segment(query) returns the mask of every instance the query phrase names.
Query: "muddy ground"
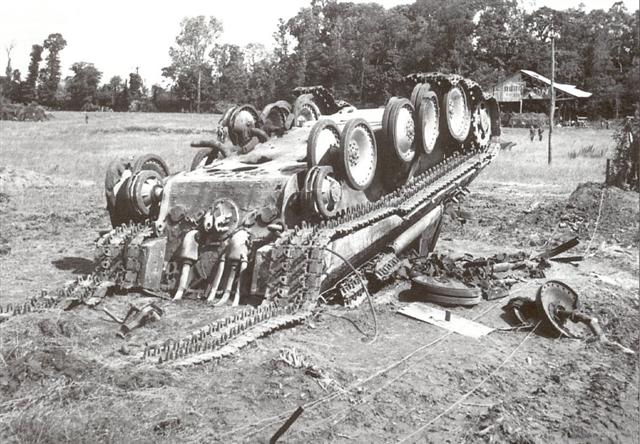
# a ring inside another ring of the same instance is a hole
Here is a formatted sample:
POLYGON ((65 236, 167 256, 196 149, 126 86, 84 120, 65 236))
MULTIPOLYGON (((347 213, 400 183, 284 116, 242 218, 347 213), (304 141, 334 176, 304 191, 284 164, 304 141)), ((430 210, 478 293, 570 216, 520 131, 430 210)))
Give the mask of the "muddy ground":
MULTIPOLYGON (((538 331, 497 331, 477 341, 396 314, 405 303, 397 295, 409 285, 401 280, 374 294, 379 333, 373 344, 358 328, 370 336, 375 326, 366 303, 353 311, 335 307, 321 309, 312 322, 270 335, 231 358, 183 370, 137 362, 133 356, 147 343, 170 336, 177 337, 231 310, 209 308, 189 299, 178 305, 160 300, 167 314, 161 321, 136 331, 125 341, 116 337, 117 325, 101 312, 83 307, 67 312, 55 310, 11 318, 0 325, 0 441, 7 442, 266 442, 299 405, 305 409, 281 442, 396 442, 406 438, 420 442, 505 442, 528 443, 567 442, 639 442, 638 358, 592 341, 550 338, 538 331), (280 358, 290 350, 303 362, 297 369, 280 358)), ((607 188, 600 208, 602 186, 588 183, 571 193, 535 184, 483 180, 481 176, 471 187, 472 193, 445 226, 437 250, 449 254, 491 255, 499 252, 538 251, 577 234, 582 243, 569 253, 586 255, 577 265, 553 263, 545 279, 529 279, 512 287, 511 296, 534 296, 538 286, 547 279, 560 279, 578 291, 585 310, 597 316, 609 337, 637 351, 640 337, 638 330, 638 194, 607 188)), ((3 168, 0 172, 0 270, 2 303, 22 301, 46 288, 54 289, 76 275, 90 272, 96 230, 109 226, 98 181, 72 181, 27 170, 3 168)), ((510 326, 502 309, 508 299, 485 301, 471 309, 455 308, 453 312, 498 329, 510 326)), ((135 295, 111 297, 103 303, 116 313, 125 312, 128 303, 152 300, 135 295)))

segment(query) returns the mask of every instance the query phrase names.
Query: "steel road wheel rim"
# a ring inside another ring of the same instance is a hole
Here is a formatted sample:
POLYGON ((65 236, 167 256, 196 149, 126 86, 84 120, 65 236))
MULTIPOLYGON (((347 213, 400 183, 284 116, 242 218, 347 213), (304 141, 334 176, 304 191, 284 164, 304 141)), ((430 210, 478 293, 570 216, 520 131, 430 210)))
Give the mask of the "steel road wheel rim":
POLYGON ((458 86, 454 86, 449 92, 446 97, 447 105, 447 118, 448 126, 452 136, 459 141, 463 141, 466 137, 469 127, 469 119, 466 99, 463 91, 458 86))
POLYGON ((398 110, 394 124, 396 137, 395 143, 397 148, 397 153, 403 161, 408 162, 412 160, 415 154, 414 144, 415 138, 415 125, 411 108, 405 105, 398 110))
POLYGON ((437 109, 433 98, 422 101, 424 102, 421 104, 422 128, 423 147, 426 154, 432 153, 435 148, 437 138, 439 134, 438 126, 439 126, 437 109))
POLYGON ((371 135, 366 127, 362 125, 358 125, 354 129, 347 145, 347 162, 353 179, 356 184, 361 187, 365 187, 369 182, 374 173, 375 167, 375 151, 371 135))
POLYGON ((334 149, 340 145, 340 135, 336 133, 334 128, 326 127, 321 130, 316 139, 314 149, 316 164, 319 164, 331 149, 334 149))

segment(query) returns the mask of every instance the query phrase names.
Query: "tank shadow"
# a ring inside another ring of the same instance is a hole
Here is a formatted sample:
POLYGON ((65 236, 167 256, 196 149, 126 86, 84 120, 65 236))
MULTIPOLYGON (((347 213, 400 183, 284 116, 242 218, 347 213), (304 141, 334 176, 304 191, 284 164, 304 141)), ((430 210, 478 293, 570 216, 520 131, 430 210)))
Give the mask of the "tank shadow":
POLYGON ((92 272, 94 268, 94 262, 85 258, 77 257, 63 257, 63 258, 55 260, 51 262, 57 269, 64 270, 71 270, 75 274, 88 274, 92 272))

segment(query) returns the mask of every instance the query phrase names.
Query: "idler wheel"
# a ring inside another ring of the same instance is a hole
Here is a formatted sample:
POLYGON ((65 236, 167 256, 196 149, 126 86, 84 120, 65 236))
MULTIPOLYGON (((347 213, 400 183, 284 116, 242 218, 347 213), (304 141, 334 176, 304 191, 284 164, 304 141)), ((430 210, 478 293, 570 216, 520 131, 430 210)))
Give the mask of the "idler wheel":
POLYGON ((208 165, 216 159, 215 152, 216 154, 216 150, 208 149, 200 149, 195 155, 193 159, 190 167, 190 171, 192 171, 199 167, 208 165))
POLYGON ((229 117, 229 122, 228 126, 229 130, 229 136, 232 143, 237 146, 244 146, 252 139, 251 129, 260 127, 260 116, 256 109, 251 105, 246 104, 235 108, 231 113, 229 117))
POLYGON ((490 141, 492 131, 491 118, 485 101, 481 100, 476 106, 473 114, 472 123, 472 128, 473 142, 478 146, 482 148, 486 147, 490 141))
POLYGON ((320 165, 330 165, 335 164, 340 148, 341 137, 339 128, 331 119, 321 119, 312 128, 307 141, 307 162, 309 167, 320 165))
POLYGON ((147 154, 137 157, 134 161, 132 168, 134 174, 143 170, 151 170, 156 172, 162 177, 166 177, 170 174, 168 165, 166 163, 159 155, 154 154, 150 153, 152 154, 147 154))
POLYGON ((235 110, 237 107, 237 105, 233 105, 228 108, 225 111, 219 121, 220 126, 224 126, 228 127, 229 125, 229 120, 231 115, 235 110))
POLYGON ((130 201, 132 209, 140 216, 144 219, 151 214, 153 206, 157 204, 161 196, 163 176, 151 169, 146 169, 136 173, 129 181, 128 188, 128 200, 130 201))
POLYGON ((296 100, 294 104, 294 109, 295 125, 300 126, 306 122, 319 120, 321 113, 313 98, 313 94, 301 94, 296 100))
POLYGON ((275 133, 281 136, 287 128, 287 118, 290 113, 290 106, 288 103, 284 102, 287 106, 279 104, 284 101, 281 101, 269 104, 262 110, 261 119, 263 123, 263 128, 268 134, 275 133))
POLYGON ((422 148, 425 154, 429 155, 434 152, 439 134, 439 127, 440 113, 437 95, 432 91, 426 91, 421 96, 421 101, 418 110, 418 133, 422 148))
POLYGON ((315 174, 315 178, 313 182, 313 198, 316 210, 324 218, 331 218, 337 213, 339 205, 342 199, 343 190, 342 185, 334 176, 333 168, 329 167, 319 167, 319 171, 315 174))
POLYGON ((312 211, 325 219, 333 217, 337 213, 343 194, 342 184, 335 178, 333 168, 329 166, 313 166, 308 171, 305 177, 304 186, 305 205, 312 211))
POLYGON ((415 148, 416 136, 416 127, 414 119, 414 107, 408 99, 404 98, 400 98, 387 105, 390 109, 386 128, 383 128, 392 147, 395 155, 401 162, 408 164, 414 159, 416 152, 415 148))
POLYGON ((353 189, 361 191, 367 188, 373 181, 376 169, 377 161, 377 149, 375 137, 373 131, 368 123, 363 118, 355 118, 347 122, 343 130, 341 138, 341 145, 342 165, 347 182, 353 189))
POLYGON ((471 115, 466 95, 463 89, 457 85, 453 85, 445 95, 444 100, 444 104, 447 126, 450 134, 452 138, 461 143, 465 141, 469 134, 471 122, 471 115))

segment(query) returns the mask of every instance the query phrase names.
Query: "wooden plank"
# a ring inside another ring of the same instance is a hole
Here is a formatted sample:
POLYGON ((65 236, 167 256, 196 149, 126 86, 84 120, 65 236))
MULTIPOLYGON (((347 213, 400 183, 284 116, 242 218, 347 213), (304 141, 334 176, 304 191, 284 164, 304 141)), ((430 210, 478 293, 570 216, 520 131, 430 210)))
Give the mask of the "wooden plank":
POLYGON ((448 311, 435 308, 423 303, 412 303, 397 311, 401 314, 445 329, 459 334, 477 339, 488 334, 494 330, 494 329, 481 324, 456 315, 448 311))

